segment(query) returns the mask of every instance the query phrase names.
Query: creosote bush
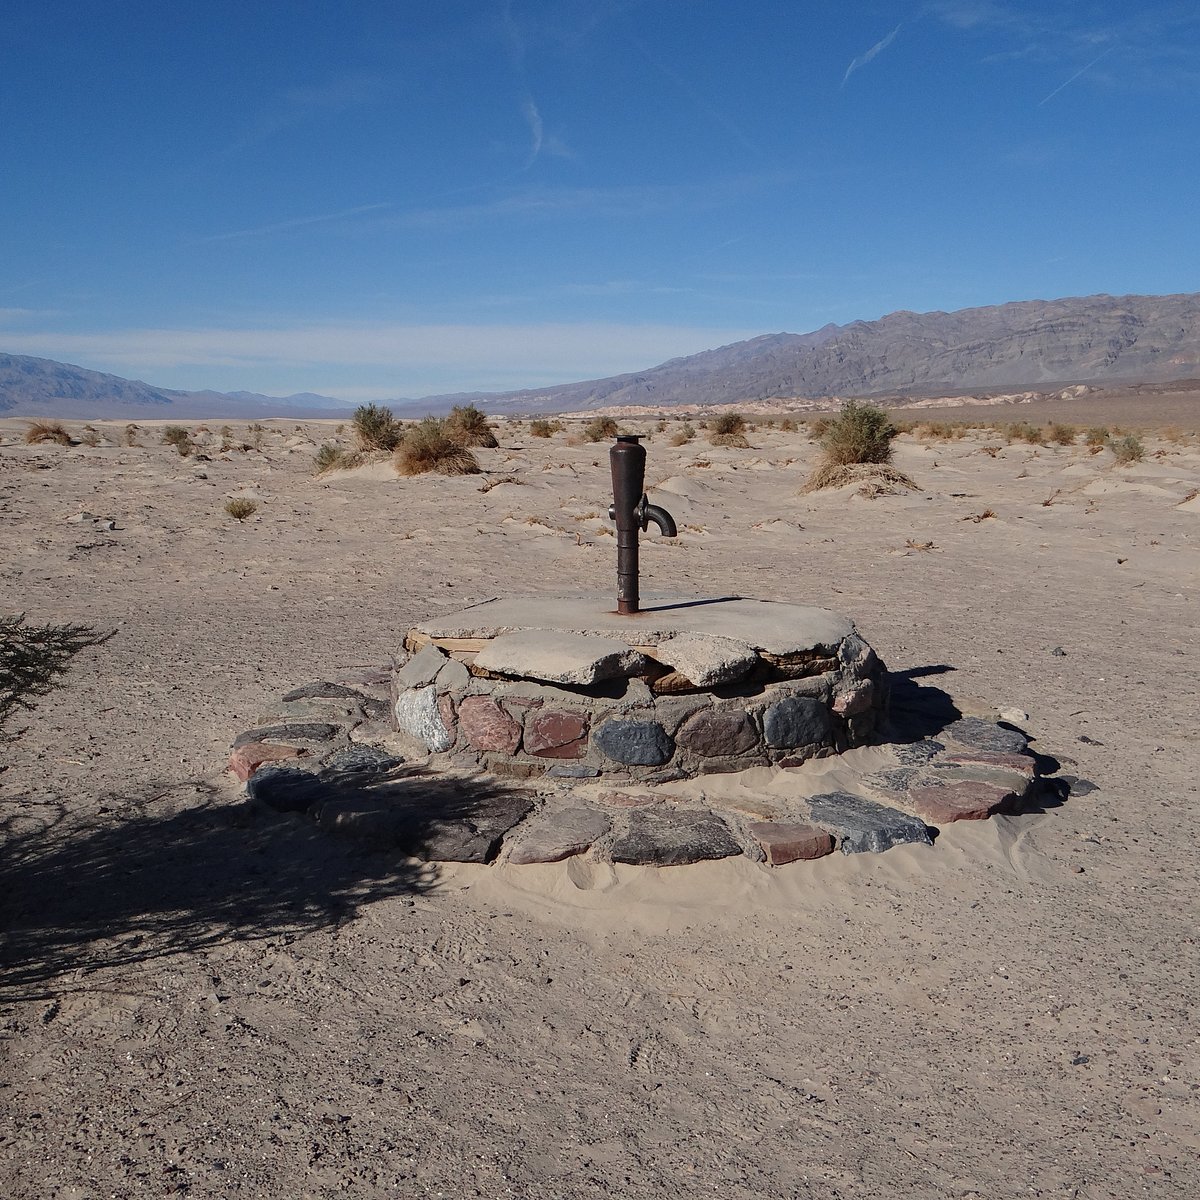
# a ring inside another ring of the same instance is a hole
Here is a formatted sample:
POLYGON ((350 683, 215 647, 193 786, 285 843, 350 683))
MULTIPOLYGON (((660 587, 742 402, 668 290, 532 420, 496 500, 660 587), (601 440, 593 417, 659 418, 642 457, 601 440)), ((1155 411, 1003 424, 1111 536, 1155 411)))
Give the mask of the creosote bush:
POLYGON ((461 446, 470 447, 497 448, 498 442, 486 415, 474 405, 454 406, 445 422, 445 428, 448 435, 461 446))
POLYGON ((356 409, 352 417, 352 423, 356 440, 360 449, 366 452, 377 452, 390 453, 398 447, 404 435, 403 427, 397 422, 391 410, 385 406, 367 404, 356 409))
POLYGON ((530 421, 530 436, 541 438, 550 438, 553 434, 562 430, 564 426, 561 421, 552 421, 538 418, 530 421))
POLYGON ((162 443, 173 446, 182 458, 194 453, 195 447, 188 430, 183 427, 171 425, 164 428, 162 434, 162 443))
POLYGON ((1087 430, 1085 436, 1085 444, 1092 455, 1100 453, 1109 443, 1109 430, 1105 427, 1092 427, 1087 430))
POLYGON ((718 415, 709 422, 708 439, 711 445, 739 448, 747 448, 749 444, 745 438, 746 422, 743 416, 735 410, 718 415))
POLYGON ((407 428, 395 452, 395 466, 398 474, 411 476, 432 472, 446 475, 480 474, 480 467, 472 452, 452 437, 444 420, 432 417, 428 417, 407 428))
POLYGON ((1050 424, 1047 433, 1048 440, 1054 444, 1062 446, 1071 446, 1075 442, 1077 431, 1073 425, 1055 422, 1050 424))
POLYGON ((125 428, 123 436, 123 444, 127 447, 137 447, 138 443, 137 438, 140 431, 139 426, 134 423, 129 423, 125 428))
POLYGON ((672 446, 681 446, 690 442, 695 436, 695 428, 689 423, 685 422, 671 437, 670 442, 672 446))
POLYGON ((618 424, 612 417, 595 417, 586 424, 583 431, 586 440, 590 442, 597 442, 616 437, 618 433, 618 424))
POLYGON ((889 462, 892 456, 891 442, 896 430, 884 409, 854 401, 847 401, 837 416, 830 419, 821 439, 824 465, 833 466, 856 464, 881 464, 889 462))
POLYGON ((1134 434, 1130 433, 1111 444, 1111 448, 1116 462, 1121 465, 1142 460, 1145 452, 1143 442, 1134 434))
POLYGON ((244 521, 257 511, 257 505, 255 501, 244 497, 236 497, 228 500, 224 507, 226 513, 231 517, 240 522, 244 521))
POLYGON ((65 427, 59 422, 35 422, 30 424, 25 433, 24 439, 27 444, 33 444, 52 443, 65 446, 71 446, 75 444, 65 427))
POLYGON ((320 474, 333 470, 345 470, 361 464, 361 455, 327 443, 320 446, 314 457, 315 473, 320 474))

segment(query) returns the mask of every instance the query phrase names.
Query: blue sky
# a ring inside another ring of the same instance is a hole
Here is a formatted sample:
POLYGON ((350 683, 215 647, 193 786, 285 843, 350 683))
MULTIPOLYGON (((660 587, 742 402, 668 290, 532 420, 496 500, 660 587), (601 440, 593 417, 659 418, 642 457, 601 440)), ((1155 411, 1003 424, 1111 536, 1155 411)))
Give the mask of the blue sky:
POLYGON ((322 392, 357 401, 473 389, 496 390, 606 376, 752 336, 884 315, 1071 295, 1200 291, 1200 5, 936 0, 926 3, 788 3, 781 0, 346 0, 206 0, 200 5, 151 0, 41 0, 9 7, 0 52, 0 350, 46 356, 172 387, 322 392))

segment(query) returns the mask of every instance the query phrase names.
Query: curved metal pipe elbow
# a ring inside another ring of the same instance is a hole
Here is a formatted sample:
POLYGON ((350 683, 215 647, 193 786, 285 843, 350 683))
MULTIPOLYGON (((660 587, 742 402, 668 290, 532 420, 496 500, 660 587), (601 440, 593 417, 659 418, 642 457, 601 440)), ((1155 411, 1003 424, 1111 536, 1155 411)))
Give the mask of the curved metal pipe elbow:
POLYGON ((650 522, 655 523, 664 537, 673 538, 677 536, 677 529, 674 519, 668 511, 661 507, 648 502, 645 495, 639 508, 640 523, 643 531, 647 529, 650 522))

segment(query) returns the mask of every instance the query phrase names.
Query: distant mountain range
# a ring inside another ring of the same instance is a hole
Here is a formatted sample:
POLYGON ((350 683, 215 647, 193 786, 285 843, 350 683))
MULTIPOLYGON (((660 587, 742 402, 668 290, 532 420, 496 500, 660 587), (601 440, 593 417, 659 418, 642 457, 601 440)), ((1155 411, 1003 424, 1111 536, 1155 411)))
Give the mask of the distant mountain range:
POLYGON ((254 418, 275 416, 324 417, 346 415, 349 407, 335 398, 307 392, 277 398, 250 392, 181 391, 168 389, 46 359, 0 353, 0 415, 81 419, 183 419, 254 418))
MULTIPOLYGON (((1200 293, 1165 296, 1096 296, 929 313, 896 312, 877 320, 827 326, 809 334, 770 334, 611 378, 520 391, 444 395, 392 402, 400 415, 444 411, 454 404, 472 402, 495 412, 571 412, 618 406, 662 408, 771 400, 817 400, 836 397, 910 397, 1029 388, 1049 389, 1074 384, 1158 383, 1200 377, 1200 297, 1200 293)), ((0 416, 119 417, 169 417, 345 416, 348 406, 331 397, 305 393, 279 398, 252 393, 180 392, 42 359, 0 354, 0 416)))

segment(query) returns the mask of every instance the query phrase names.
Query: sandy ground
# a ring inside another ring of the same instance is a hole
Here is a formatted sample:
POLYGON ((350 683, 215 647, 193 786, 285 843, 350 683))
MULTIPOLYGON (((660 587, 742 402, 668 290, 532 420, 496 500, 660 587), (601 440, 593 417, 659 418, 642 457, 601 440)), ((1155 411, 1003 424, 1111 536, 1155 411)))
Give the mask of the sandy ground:
POLYGON ((643 538, 643 587, 818 603, 850 614, 892 669, 966 707, 1021 707, 1037 748, 1099 787, 1054 809, 946 829, 933 846, 772 869, 742 861, 687 868, 602 870, 580 861, 541 868, 428 868, 320 838, 301 825, 249 811, 224 768, 229 740, 290 686, 387 659, 416 620, 493 595, 608 589, 616 581, 605 448, 502 430, 503 449, 480 452, 485 477, 398 479, 387 466, 314 479, 311 454, 331 429, 268 421, 259 450, 183 460, 147 426, 141 448, 23 446, 23 421, 0 422, 0 608, 39 621, 87 621, 117 634, 84 654, 4 753, 6 984, 0 1094, 0 1189, 6 1197, 864 1197, 1193 1196, 1200 1193, 1200 1037, 1197 1023, 1198 647, 1200 443, 1149 438, 1144 462, 1120 468, 1107 451, 1010 445, 980 432, 960 442, 897 440, 897 462, 923 490, 874 500, 797 492, 817 453, 805 434, 756 429, 748 451, 650 441, 650 484, 682 528, 677 543, 643 538), (245 493, 259 508, 243 525, 224 514, 225 500, 245 493))

